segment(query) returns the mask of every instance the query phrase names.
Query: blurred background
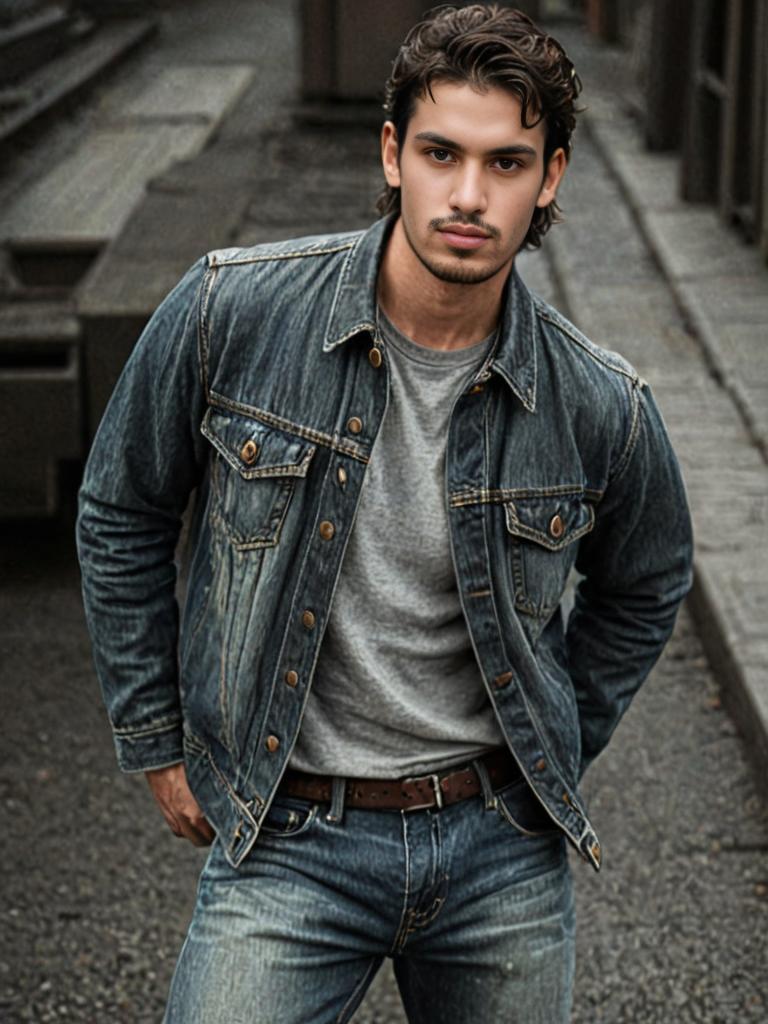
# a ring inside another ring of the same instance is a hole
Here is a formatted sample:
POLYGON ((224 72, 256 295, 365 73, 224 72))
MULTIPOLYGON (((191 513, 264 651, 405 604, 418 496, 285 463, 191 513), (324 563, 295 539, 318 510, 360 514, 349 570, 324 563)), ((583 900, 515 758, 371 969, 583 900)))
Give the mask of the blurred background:
MULTIPOLYGON (((169 836, 140 779, 118 775, 85 634, 72 532, 78 482, 94 431, 122 366, 150 314, 191 263, 209 249, 368 226, 382 181, 377 158, 383 84, 398 44, 428 6, 421 0, 93 0, 64 3, 0 0, 0 798, 2 809, 3 898, 0 904, 0 1021, 157 1022, 190 911, 202 855, 169 836)), ((599 878, 574 860, 581 923, 575 1022, 724 1022, 768 1020, 768 534, 768 8, 767 0, 530 0, 517 3, 565 45, 585 86, 574 154, 561 194, 566 220, 548 235, 541 250, 517 258, 523 278, 597 342, 628 357, 654 387, 683 467, 697 531, 696 582, 665 656, 587 780, 588 801, 607 856, 599 878)), ((354 1019, 359 1024, 404 1021, 387 964, 354 1019)))

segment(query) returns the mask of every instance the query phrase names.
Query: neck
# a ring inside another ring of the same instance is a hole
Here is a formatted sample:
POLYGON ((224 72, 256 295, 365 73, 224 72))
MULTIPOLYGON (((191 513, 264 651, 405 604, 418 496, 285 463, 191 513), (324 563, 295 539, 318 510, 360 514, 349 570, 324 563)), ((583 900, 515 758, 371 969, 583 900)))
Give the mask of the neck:
POLYGON ((461 284, 446 282, 435 276, 418 258, 409 244, 402 226, 402 220, 398 219, 393 228, 383 256, 378 279, 378 300, 391 322, 405 335, 423 346, 446 350, 467 347, 484 339, 491 333, 499 319, 503 290, 512 266, 507 264, 486 281, 474 284, 461 284))

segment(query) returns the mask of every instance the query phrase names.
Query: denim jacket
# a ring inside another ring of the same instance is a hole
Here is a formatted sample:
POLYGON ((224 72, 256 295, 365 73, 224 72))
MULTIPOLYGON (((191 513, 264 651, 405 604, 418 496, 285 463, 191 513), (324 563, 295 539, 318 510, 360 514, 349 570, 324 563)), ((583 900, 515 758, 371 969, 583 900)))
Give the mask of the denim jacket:
MULTIPOLYGON (((246 857, 257 836, 296 740, 360 492, 388 398, 387 353, 375 326, 376 277, 390 221, 382 220, 366 231, 216 251, 199 260, 158 308, 129 358, 96 436, 81 488, 78 539, 86 612, 121 769, 139 771, 185 761, 190 785, 234 867, 246 857), (188 577, 180 628, 175 557, 184 510, 194 490, 185 569, 188 577)), ((503 735, 527 780, 551 816, 584 858, 599 870, 601 850, 577 787, 584 770, 603 747, 664 646, 692 576, 690 519, 678 465, 648 386, 623 359, 592 344, 551 307, 529 292, 514 270, 507 281, 499 340, 452 408, 445 461, 445 493, 458 591, 482 678, 503 735), (574 567, 581 577, 566 625, 559 606, 567 578, 574 567)))

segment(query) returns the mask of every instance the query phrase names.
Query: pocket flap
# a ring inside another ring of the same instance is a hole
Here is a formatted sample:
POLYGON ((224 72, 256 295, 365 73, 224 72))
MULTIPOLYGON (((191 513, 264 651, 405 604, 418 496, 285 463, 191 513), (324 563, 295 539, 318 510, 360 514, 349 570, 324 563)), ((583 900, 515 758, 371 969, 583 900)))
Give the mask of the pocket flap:
POLYGON ((552 551, 560 550, 592 530, 594 523, 594 507, 580 497, 557 495, 517 499, 505 503, 506 522, 508 531, 514 535, 536 543, 552 551))
POLYGON ((305 477, 316 447, 303 439, 271 427, 254 419, 209 408, 201 425, 201 431, 234 469, 245 479, 256 479, 262 477, 305 477))

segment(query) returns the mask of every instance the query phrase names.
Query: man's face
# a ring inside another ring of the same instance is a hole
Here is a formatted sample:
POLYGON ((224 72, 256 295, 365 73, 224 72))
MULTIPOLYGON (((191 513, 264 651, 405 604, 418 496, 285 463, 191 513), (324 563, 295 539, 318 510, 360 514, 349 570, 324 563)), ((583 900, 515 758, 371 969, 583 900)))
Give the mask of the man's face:
POLYGON ((398 146, 394 125, 387 121, 382 132, 382 156, 387 183, 400 189, 402 226, 410 247, 424 266, 441 281, 466 284, 479 283, 509 269, 525 238, 536 207, 544 207, 553 201, 566 163, 563 150, 556 150, 545 169, 543 158, 545 128, 542 122, 531 128, 522 127, 520 101, 512 94, 496 86, 481 92, 466 84, 439 82, 432 85, 432 95, 417 100, 402 147, 398 146))

